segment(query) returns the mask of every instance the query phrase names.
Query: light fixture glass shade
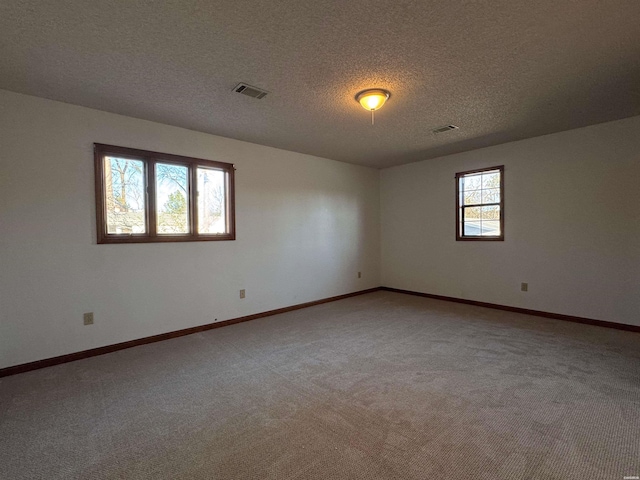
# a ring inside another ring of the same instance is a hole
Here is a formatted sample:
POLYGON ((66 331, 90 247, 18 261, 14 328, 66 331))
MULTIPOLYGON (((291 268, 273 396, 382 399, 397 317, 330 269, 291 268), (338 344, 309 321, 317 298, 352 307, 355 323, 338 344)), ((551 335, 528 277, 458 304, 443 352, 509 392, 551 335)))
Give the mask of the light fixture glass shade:
POLYGON ((379 109, 385 104, 386 100, 390 97, 390 93, 386 90, 380 89, 370 89, 359 92, 356 96, 356 100, 361 104, 361 106, 365 109, 369 111, 374 111, 379 109))

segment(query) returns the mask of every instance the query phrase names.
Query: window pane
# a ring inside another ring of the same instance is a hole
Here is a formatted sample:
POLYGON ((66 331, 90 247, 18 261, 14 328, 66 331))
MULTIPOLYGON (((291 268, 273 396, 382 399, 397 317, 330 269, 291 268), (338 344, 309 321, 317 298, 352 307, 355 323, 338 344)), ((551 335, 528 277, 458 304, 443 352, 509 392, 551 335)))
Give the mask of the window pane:
POLYGON ((227 229, 226 212, 226 175, 224 171, 220 170, 198 167, 197 171, 198 207, 198 233, 205 234, 219 234, 226 233, 227 229))
POLYGON ((464 194, 464 204, 467 205, 476 204, 480 204, 482 199, 481 192, 483 191, 479 190, 475 190, 473 191, 465 191, 464 194))
POLYGON ((492 189, 482 190, 482 203, 499 203, 500 201, 500 190, 501 189, 497 188, 496 189, 492 189))
POLYGON ((480 221, 476 222, 465 222, 464 225, 463 231, 463 235, 468 236, 477 236, 481 235, 481 225, 480 221))
POLYGON ((475 236, 481 234, 481 207, 469 207, 463 209, 463 235, 468 235, 475 236))
POLYGON ((479 174, 473 175, 467 175, 461 178, 461 190, 467 191, 481 189, 481 179, 483 177, 479 174))
POLYGON ((483 207, 468 207, 463 209, 464 211, 464 219, 465 221, 474 220, 480 220, 481 216, 481 212, 483 207))
POLYGON ((500 174, 497 170, 492 173, 486 173, 482 175, 482 189, 499 188, 500 186, 500 174))
POLYGON ((486 236, 500 236, 500 222, 495 220, 491 220, 489 221, 483 221, 481 227, 482 232, 481 235, 486 236))
POLYGON ((481 208, 481 218, 484 220, 500 220, 500 206, 486 206, 481 208))
POLYGON ((189 206, 188 171, 188 167, 180 165, 163 164, 159 163, 156 166, 156 197, 157 219, 157 234, 186 234, 190 232, 189 225, 189 206))
POLYGON ((127 234, 146 233, 146 203, 144 177, 144 165, 143 161, 106 156, 104 160, 105 190, 106 228, 108 234, 127 234))

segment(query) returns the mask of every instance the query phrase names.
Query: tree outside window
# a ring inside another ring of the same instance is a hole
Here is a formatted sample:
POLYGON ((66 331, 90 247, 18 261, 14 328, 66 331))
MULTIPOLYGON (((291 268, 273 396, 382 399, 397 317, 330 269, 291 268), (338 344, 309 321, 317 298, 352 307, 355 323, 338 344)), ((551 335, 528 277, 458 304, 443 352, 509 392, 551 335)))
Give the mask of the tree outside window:
POLYGON ((98 243, 122 243, 180 241, 230 240, 235 239, 234 201, 234 168, 231 164, 107 145, 95 144, 96 192, 98 243))

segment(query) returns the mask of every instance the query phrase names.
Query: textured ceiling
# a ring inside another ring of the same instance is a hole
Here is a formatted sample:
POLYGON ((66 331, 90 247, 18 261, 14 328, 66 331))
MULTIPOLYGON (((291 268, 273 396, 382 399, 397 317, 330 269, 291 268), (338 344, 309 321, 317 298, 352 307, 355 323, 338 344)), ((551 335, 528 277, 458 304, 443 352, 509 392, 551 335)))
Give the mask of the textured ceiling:
POLYGON ((0 88, 342 161, 378 167, 395 165, 640 114, 640 0, 385 1, 341 0, 136 0, 49 0, 0 0, 0 88), (393 94, 371 127, 369 114, 353 100, 358 90, 373 87, 387 88, 393 94), (240 81, 269 90, 267 98, 257 100, 231 92, 240 81), (434 136, 431 129, 453 122, 461 129, 434 136))

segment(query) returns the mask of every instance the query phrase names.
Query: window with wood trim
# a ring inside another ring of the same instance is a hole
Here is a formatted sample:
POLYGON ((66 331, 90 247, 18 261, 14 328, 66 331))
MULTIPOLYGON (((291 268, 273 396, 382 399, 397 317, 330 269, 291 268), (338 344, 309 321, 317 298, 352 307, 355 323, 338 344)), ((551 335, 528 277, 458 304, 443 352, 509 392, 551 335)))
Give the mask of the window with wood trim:
POLYGON ((234 169, 233 164, 95 143, 94 148, 96 200, 97 243, 133 243, 235 240, 234 169))
POLYGON ((456 240, 504 241, 504 166, 498 166, 484 169, 456 173, 456 240))

